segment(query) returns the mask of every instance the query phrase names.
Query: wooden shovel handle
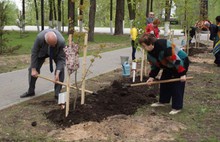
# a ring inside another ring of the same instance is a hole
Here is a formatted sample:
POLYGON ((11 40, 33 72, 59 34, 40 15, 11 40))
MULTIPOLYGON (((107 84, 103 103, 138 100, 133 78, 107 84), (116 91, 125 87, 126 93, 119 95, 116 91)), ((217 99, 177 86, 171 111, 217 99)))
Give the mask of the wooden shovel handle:
MULTIPOLYGON (((171 79, 163 80, 155 81, 151 82, 152 85, 156 84, 165 83, 173 82, 180 81, 180 78, 173 78, 175 79, 171 79)), ((132 87, 135 86, 146 85, 146 82, 142 82, 144 83, 139 83, 129 85, 132 87)), ((187 80, 193 79, 193 77, 186 77, 186 81, 187 80)))
MULTIPOLYGON (((53 80, 49 78, 43 76, 39 74, 38 73, 38 77, 52 82, 58 84, 62 85, 67 86, 67 84, 62 82, 53 80)), ((84 91, 91 94, 93 94, 93 91, 87 90, 84 91)), ((76 89, 78 89, 74 86, 72 86, 70 85, 71 88, 76 89)), ((79 90, 82 90, 80 87, 79 90)))

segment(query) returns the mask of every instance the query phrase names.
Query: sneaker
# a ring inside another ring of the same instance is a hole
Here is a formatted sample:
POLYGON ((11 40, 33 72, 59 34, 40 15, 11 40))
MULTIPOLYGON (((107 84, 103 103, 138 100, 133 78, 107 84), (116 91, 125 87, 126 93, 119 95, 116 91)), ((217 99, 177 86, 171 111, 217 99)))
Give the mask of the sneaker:
POLYGON ((180 112, 181 112, 181 108, 180 110, 172 109, 169 113, 169 114, 174 115, 180 112))
POLYGON ((159 102, 151 104, 151 107, 161 107, 165 106, 165 104, 159 102))

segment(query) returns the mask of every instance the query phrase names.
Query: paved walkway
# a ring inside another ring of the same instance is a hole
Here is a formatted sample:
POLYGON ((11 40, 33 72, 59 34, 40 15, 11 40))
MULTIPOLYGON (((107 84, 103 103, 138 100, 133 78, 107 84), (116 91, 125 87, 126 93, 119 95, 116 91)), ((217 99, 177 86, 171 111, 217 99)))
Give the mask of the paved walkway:
MULTIPOLYGON (((6 108, 10 106, 24 101, 33 98, 33 97, 29 98, 25 98, 21 99, 20 96, 22 94, 28 89, 28 69, 23 69, 21 70, 5 73, 0 74, 0 110, 6 108)), ((102 58, 100 59, 96 59, 93 65, 90 69, 92 73, 88 75, 87 79, 103 74, 118 68, 121 68, 121 63, 120 56, 129 56, 130 61, 131 59, 131 47, 126 48, 113 51, 107 52, 101 54, 102 58)), ((37 80, 35 92, 37 97, 38 96, 54 90, 53 89, 54 84, 50 82, 40 78, 37 80)), ((53 79, 53 75, 49 71, 49 66, 50 65, 47 64, 43 65, 41 71, 41 75, 45 76, 49 78, 53 79)), ((175 43, 179 46, 180 46, 182 37, 177 39, 174 39, 174 43, 175 43)), ((79 68, 78 73, 78 79, 76 80, 80 81, 81 79, 81 68, 79 68)), ((141 52, 137 51, 136 57, 138 58, 141 57, 141 52)), ((87 65, 89 65, 91 57, 92 56, 88 56, 87 61, 87 65)), ((173 33, 177 34, 181 34, 178 30, 173 33)), ((82 65, 82 58, 80 58, 80 65, 82 65)), ((101 32, 105 29, 100 29, 101 32)), ((72 83, 75 80, 71 80, 72 83)), ((8 28, 10 27, 5 27, 8 28)), ((70 77, 73 78, 75 77, 70 77)))
MULTIPOLYGON (((96 32, 94 33, 111 33, 111 31, 110 27, 95 27, 94 31, 96 32)), ((18 31, 21 29, 17 26, 14 25, 10 26, 6 26, 5 25, 4 30, 13 30, 18 31)), ((37 27, 35 26, 27 26, 29 25, 25 26, 25 30, 28 31, 37 31, 37 27)), ((183 35, 183 33, 180 33, 183 31, 180 29, 176 30, 174 30, 174 35, 183 35)), ((130 28, 124 28, 124 34, 130 34, 130 28)), ((68 31, 68 27, 66 25, 63 29, 61 26, 61 31, 62 29, 66 32, 68 31)), ((161 27, 160 29, 160 34, 164 35, 162 34, 164 34, 164 29, 163 31, 161 27)), ((78 31, 79 31, 79 27, 75 27, 75 30, 78 31)), ((48 29, 49 28, 48 26, 44 26, 44 29, 48 29)), ((114 28, 112 30, 114 33, 114 28)), ((41 27, 39 27, 40 29, 41 31, 41 27)))

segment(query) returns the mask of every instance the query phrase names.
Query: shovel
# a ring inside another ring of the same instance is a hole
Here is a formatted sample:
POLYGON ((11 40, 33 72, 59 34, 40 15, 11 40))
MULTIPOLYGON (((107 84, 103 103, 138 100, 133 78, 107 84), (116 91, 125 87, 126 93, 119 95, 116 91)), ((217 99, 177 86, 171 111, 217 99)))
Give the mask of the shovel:
MULTIPOLYGON (((173 79, 162 80, 156 81, 151 82, 151 86, 152 85, 163 83, 168 83, 173 82, 180 81, 180 78, 175 78, 173 79)), ((130 87, 139 86, 143 85, 147 85, 147 83, 145 82, 142 83, 128 84, 123 85, 123 88, 130 87)), ((186 81, 187 80, 193 79, 193 77, 186 77, 186 81)))

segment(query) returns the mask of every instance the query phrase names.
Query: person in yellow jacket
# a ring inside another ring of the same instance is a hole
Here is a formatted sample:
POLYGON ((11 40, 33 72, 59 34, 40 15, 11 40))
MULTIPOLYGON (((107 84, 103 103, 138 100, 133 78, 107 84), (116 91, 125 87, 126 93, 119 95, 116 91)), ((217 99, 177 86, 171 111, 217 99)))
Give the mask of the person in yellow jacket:
POLYGON ((137 44, 136 40, 138 35, 138 32, 136 27, 134 26, 136 25, 133 25, 130 31, 131 42, 132 50, 132 60, 133 60, 137 59, 135 57, 137 44))

